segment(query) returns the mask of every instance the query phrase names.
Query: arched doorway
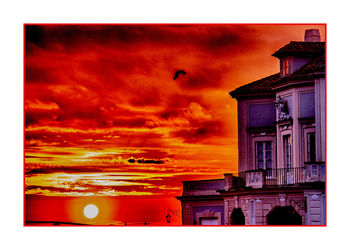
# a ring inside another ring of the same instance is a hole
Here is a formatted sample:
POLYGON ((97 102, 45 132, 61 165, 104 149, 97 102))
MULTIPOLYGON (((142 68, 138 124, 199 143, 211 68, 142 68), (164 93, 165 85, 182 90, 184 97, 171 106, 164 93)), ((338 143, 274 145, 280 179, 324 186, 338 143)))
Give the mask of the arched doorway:
POLYGON ((276 206, 268 213, 267 218, 267 224, 270 225, 302 225, 302 218, 296 211, 293 206, 276 206))
POLYGON ((236 208, 232 211, 231 216, 231 225, 245 225, 245 217, 241 208, 236 208))

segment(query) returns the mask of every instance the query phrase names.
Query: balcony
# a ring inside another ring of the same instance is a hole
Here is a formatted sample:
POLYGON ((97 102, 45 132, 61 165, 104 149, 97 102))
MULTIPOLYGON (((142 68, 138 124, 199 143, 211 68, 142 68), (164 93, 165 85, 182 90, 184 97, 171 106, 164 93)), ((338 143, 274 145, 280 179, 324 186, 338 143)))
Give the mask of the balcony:
POLYGON ((239 178, 240 176, 245 184, 245 187, 258 188, 273 186, 277 186, 294 185, 306 183, 319 182, 325 182, 325 163, 307 163, 304 167, 292 168, 282 168, 266 170, 251 170, 239 173, 239 178))

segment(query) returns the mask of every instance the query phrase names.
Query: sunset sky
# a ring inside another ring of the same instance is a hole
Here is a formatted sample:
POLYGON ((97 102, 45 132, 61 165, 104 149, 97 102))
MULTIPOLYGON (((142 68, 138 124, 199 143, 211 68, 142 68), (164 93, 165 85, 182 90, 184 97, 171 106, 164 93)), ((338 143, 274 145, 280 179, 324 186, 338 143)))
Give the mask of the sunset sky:
MULTIPOLYGON (((25 175, 26 215, 30 220, 50 220, 50 215, 39 217, 43 210, 55 206, 65 220, 79 221, 73 212, 66 213, 66 205, 62 205, 69 198, 70 205, 81 211, 80 205, 72 205, 79 196, 81 200, 97 197, 95 203, 101 203, 101 207, 113 207, 102 202, 103 197, 112 197, 108 202, 125 199, 124 210, 133 203, 133 213, 153 214, 155 210, 135 211, 135 199, 155 204, 154 199, 160 197, 169 203, 159 205, 164 211, 168 208, 179 209, 179 204, 174 197, 182 193, 181 181, 216 178, 223 178, 222 174, 237 171, 238 158, 236 101, 229 96, 229 92, 240 86, 279 71, 279 61, 270 55, 291 41, 303 41, 305 29, 319 28, 322 42, 325 37, 325 25, 25 25, 25 175), (178 70, 187 71, 174 80, 174 73, 178 70), (44 200, 52 205, 39 206, 44 200)), ((125 221, 129 218, 125 210, 122 219, 115 217, 122 207, 115 205, 111 217, 125 221)))

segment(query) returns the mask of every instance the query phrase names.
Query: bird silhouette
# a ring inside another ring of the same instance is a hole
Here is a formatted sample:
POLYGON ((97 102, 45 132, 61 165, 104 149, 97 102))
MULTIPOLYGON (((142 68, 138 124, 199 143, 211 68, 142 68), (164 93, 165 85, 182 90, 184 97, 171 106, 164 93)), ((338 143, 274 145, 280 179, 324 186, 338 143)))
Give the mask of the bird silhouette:
POLYGON ((181 75, 181 73, 185 75, 186 75, 186 72, 183 70, 179 70, 175 72, 174 79, 175 81, 178 77, 180 73, 181 75))

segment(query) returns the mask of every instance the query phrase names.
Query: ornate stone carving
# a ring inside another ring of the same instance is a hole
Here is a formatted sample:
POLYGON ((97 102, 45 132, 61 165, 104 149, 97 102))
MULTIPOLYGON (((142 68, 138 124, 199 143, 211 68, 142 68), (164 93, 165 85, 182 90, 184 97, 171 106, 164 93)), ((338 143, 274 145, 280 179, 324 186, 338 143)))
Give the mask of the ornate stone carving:
POLYGON ((283 99, 279 96, 277 94, 276 101, 274 102, 277 113, 277 121, 281 121, 286 120, 291 118, 292 117, 288 114, 288 110, 287 101, 283 99))
POLYGON ((314 200, 319 200, 319 196, 316 194, 314 194, 310 197, 314 200))

